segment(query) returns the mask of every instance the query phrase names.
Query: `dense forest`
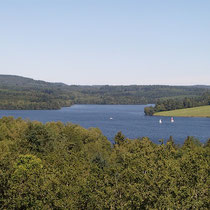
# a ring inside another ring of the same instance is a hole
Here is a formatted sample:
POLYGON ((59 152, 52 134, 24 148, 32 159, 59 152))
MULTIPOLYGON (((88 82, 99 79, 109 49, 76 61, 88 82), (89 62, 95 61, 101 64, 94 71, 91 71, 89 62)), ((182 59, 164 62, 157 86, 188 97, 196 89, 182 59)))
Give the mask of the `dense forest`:
POLYGON ((209 88, 209 86, 178 86, 144 85, 118 86, 111 86, 107 85, 99 86, 86 86, 66 85, 62 83, 52 83, 16 76, 4 75, 0 75, 0 109, 59 109, 65 106, 69 106, 73 104, 154 104, 160 99, 166 99, 177 98, 182 99, 186 97, 192 97, 199 96, 206 92, 209 88))
POLYGON ((210 105, 210 91, 206 91, 206 92, 201 95, 202 96, 192 97, 179 98, 160 100, 162 99, 157 100, 157 102, 153 108, 153 106, 145 107, 144 111, 146 115, 152 116, 155 112, 167 111, 179 109, 189 108, 201 106, 210 105))
POLYGON ((160 144, 155 144, 147 138, 136 139, 132 140, 125 138, 120 131, 115 137, 115 144, 113 145, 104 137, 99 129, 95 128, 86 129, 70 123, 52 122, 44 124, 37 122, 25 121, 20 118, 4 117, 0 120, 0 209, 7 209, 209 209, 209 191, 210 181, 209 177, 210 153, 210 139, 204 145, 192 137, 187 137, 183 145, 179 146, 174 143, 171 136, 167 142, 160 141, 160 144))
POLYGON ((32 79, 16 76, 0 75, 0 109, 59 109, 65 106, 70 106, 72 103, 65 91, 60 91, 65 85, 61 83, 49 83, 42 81, 37 81, 32 79))

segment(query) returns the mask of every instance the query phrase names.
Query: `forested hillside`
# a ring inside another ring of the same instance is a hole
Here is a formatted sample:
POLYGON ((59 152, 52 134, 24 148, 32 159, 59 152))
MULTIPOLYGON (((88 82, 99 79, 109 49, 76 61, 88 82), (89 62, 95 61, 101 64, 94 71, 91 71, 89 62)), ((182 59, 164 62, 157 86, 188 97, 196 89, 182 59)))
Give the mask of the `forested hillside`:
POLYGON ((122 133, 118 133, 115 138, 115 143, 112 147, 110 142, 104 137, 99 129, 93 128, 87 130, 77 125, 69 124, 64 125, 60 122, 54 122, 43 124, 39 122, 24 121, 19 118, 5 117, 0 120, 0 209, 209 209, 209 191, 210 181, 209 177, 210 153, 210 140, 204 145, 189 136, 181 147, 174 144, 172 137, 166 142, 159 145, 153 143, 147 138, 131 140, 125 138, 122 133))
POLYGON ((136 85, 126 86, 111 86, 107 85, 101 86, 86 86, 66 85, 62 83, 50 83, 17 76, 5 75, 0 75, 0 109, 59 109, 64 106, 69 106, 73 104, 147 104, 156 103, 160 99, 178 98, 182 99, 185 97, 193 97, 201 95, 206 92, 209 86, 203 86, 199 87, 195 86, 160 86, 155 85, 147 86, 136 85))
POLYGON ((37 81, 32 79, 16 76, 4 75, 0 75, 0 109, 59 109, 64 106, 70 106, 72 103, 64 89, 65 85, 61 83, 49 83, 42 81, 37 81))

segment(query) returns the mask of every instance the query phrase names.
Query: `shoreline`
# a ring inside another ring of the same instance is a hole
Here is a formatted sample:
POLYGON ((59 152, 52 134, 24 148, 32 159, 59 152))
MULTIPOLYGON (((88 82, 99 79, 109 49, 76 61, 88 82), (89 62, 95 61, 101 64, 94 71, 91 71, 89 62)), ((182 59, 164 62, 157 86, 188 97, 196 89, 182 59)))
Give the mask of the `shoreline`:
POLYGON ((208 106, 202 106, 190 108, 183 109, 179 109, 167 111, 158 112, 154 113, 153 117, 154 116, 158 116, 177 117, 191 117, 206 118, 210 118, 210 105, 206 105, 208 106))

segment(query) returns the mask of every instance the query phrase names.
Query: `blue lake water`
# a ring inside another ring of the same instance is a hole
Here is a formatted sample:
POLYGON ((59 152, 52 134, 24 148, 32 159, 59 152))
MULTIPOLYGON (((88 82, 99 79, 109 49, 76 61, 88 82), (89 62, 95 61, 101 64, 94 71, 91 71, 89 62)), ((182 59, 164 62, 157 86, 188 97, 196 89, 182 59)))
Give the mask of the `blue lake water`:
POLYGON ((174 118, 175 122, 171 124, 169 117, 144 116, 144 109, 145 105, 72 105, 74 106, 62 108, 61 110, 0 110, 0 117, 7 116, 21 117, 24 119, 36 120, 45 123, 51 121, 71 122, 82 126, 86 128, 92 127, 96 127, 100 128, 105 136, 112 142, 114 137, 118 131, 122 131, 125 136, 129 138, 135 138, 147 136, 154 142, 158 143, 160 138, 166 140, 172 135, 176 143, 182 144, 187 136, 193 136, 197 138, 202 142, 206 142, 206 140, 210 138, 210 118, 190 118, 176 117, 174 118), (162 120, 162 124, 159 124, 160 117, 162 120))

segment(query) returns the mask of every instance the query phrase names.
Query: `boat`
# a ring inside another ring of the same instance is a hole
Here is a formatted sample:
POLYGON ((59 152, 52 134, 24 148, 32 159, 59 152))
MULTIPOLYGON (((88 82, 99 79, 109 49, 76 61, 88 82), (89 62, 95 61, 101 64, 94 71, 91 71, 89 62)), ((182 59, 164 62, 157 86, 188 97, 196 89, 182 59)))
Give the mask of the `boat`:
POLYGON ((162 122, 161 118, 159 121, 160 125, 162 122))
POLYGON ((110 121, 111 120, 114 118, 110 117, 110 121))
POLYGON ((173 117, 171 117, 171 123, 175 122, 174 121, 173 117))

